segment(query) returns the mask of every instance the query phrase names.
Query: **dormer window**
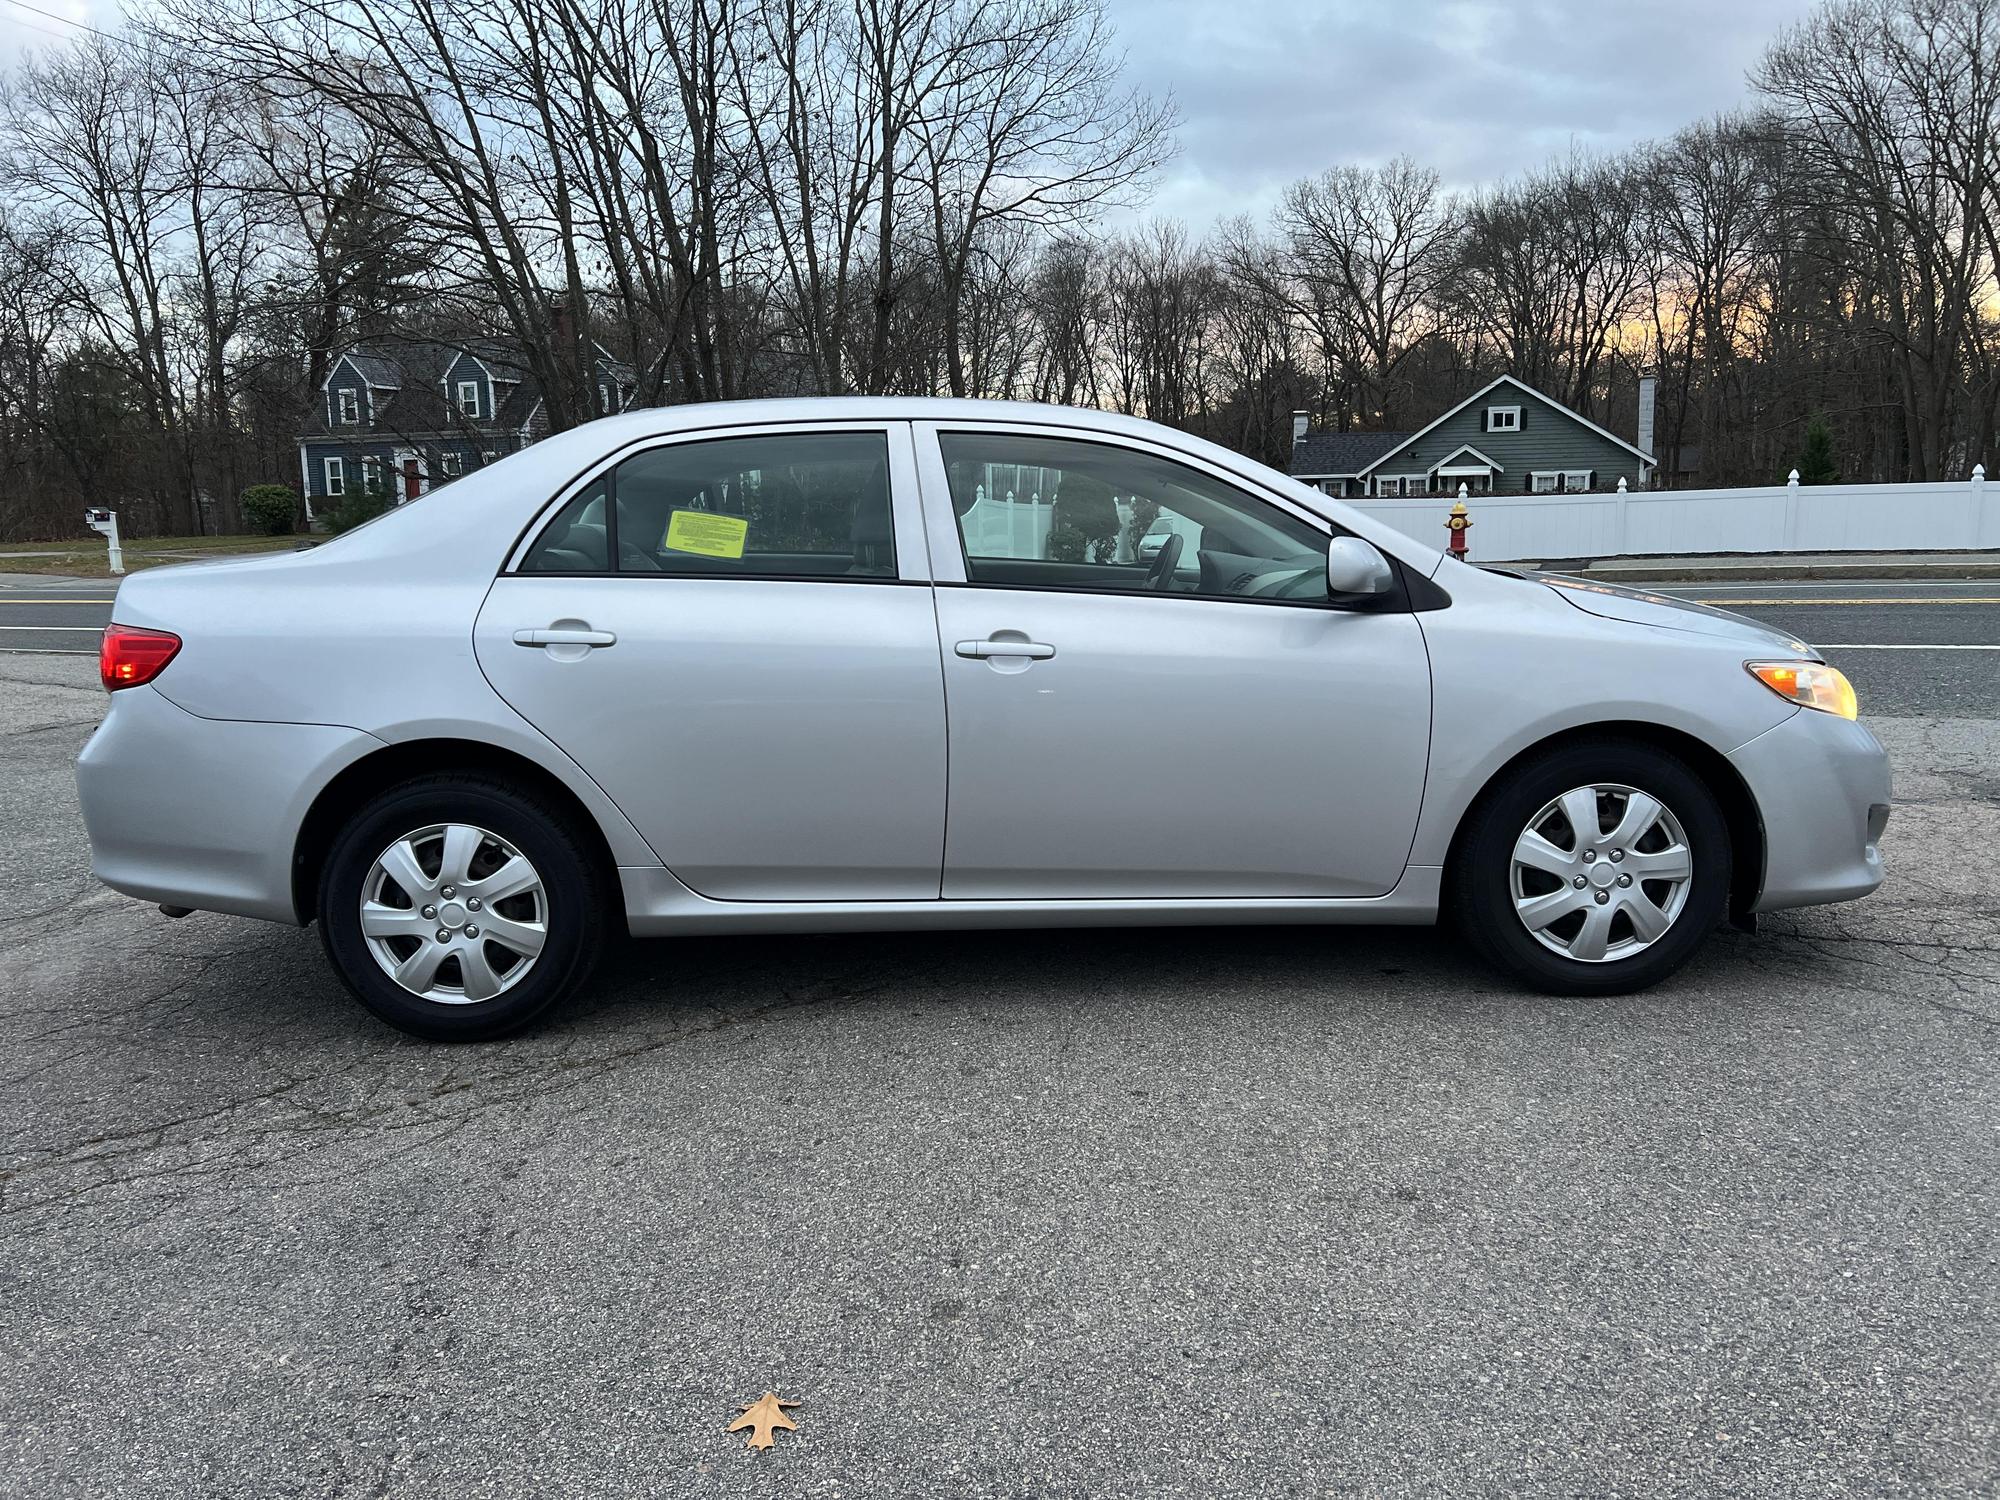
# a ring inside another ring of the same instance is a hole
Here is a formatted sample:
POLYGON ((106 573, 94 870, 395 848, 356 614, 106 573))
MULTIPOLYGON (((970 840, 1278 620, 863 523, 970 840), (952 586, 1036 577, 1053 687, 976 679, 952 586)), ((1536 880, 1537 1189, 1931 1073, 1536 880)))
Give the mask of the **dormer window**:
POLYGON ((480 414, 479 389, 478 381, 473 380, 461 380, 457 386, 458 407, 462 414, 477 418, 480 414))
POLYGON ((1486 409, 1486 430, 1490 432, 1511 432, 1520 431, 1522 407, 1516 406, 1494 406, 1486 409))
POLYGON ((337 420, 339 425, 359 425, 361 405, 359 391, 343 388, 336 391, 337 409, 337 420))

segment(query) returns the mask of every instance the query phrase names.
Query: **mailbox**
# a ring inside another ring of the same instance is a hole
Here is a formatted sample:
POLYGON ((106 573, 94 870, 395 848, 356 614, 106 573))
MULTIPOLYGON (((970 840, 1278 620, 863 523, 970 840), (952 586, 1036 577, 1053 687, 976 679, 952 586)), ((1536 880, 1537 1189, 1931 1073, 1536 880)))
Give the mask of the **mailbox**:
POLYGON ((111 574, 123 574, 122 551, 120 544, 117 513, 113 510, 93 507, 85 510, 86 525, 92 530, 106 537, 108 545, 108 567, 111 574))

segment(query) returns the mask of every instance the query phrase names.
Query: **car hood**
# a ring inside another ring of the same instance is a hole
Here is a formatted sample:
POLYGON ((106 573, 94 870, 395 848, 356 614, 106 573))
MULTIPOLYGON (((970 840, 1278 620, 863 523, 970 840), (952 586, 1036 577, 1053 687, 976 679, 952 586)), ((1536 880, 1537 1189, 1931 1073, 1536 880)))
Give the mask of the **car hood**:
POLYGON ((1550 588, 1577 609, 1602 618, 1722 637, 1778 656, 1818 656, 1806 643, 1766 624, 1716 608, 1627 587, 1551 573, 1532 572, 1523 575, 1550 588))

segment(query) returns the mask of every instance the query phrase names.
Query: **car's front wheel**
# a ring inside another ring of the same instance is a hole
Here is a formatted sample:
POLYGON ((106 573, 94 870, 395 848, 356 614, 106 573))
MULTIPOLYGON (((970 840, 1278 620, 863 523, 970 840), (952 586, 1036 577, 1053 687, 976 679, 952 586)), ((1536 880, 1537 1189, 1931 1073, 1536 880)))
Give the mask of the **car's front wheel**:
POLYGON ((1470 817, 1452 872, 1452 907, 1464 933, 1484 956, 1546 993, 1615 995, 1652 985, 1681 967, 1725 916, 1730 881, 1731 851, 1727 825, 1712 791, 1683 760, 1644 742, 1609 739, 1572 744, 1512 769, 1489 789, 1470 817))
POLYGON ((607 896, 602 875, 568 816, 523 787, 485 776, 444 774, 423 777, 393 788, 362 809, 336 837, 320 882, 318 914, 325 951, 349 989, 375 1016, 407 1032, 433 1040, 485 1040, 517 1029, 584 983, 601 947, 607 896))

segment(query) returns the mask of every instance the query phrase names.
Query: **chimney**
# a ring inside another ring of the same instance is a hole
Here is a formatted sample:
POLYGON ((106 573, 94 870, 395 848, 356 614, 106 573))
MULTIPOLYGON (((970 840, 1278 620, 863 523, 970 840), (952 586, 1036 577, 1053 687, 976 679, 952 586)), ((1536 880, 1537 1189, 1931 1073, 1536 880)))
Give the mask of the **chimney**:
POLYGON ((1310 413, 1305 410, 1295 410, 1292 415, 1292 439, 1295 446, 1304 440, 1307 434, 1310 413))
POLYGON ((1657 378, 1652 375, 1644 375, 1639 379, 1636 439, 1635 445, 1650 458, 1654 456, 1655 412, 1657 378))

